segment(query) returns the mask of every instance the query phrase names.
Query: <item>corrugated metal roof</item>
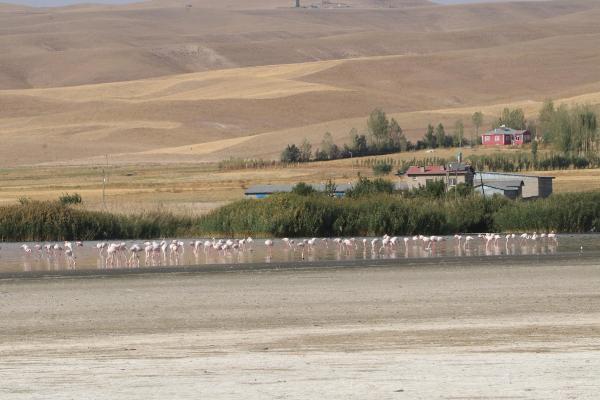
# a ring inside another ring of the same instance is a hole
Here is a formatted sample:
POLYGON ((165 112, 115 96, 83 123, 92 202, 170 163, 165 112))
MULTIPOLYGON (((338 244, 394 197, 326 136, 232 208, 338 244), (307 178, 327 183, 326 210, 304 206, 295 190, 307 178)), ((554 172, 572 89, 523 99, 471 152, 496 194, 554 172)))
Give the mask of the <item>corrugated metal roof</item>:
MULTIPOLYGON (((511 179, 512 176, 516 179, 524 177, 525 178, 542 178, 555 179, 555 177, 551 176, 545 176, 518 174, 514 173, 496 172, 489 172, 483 171, 485 172, 478 171, 480 172, 476 172, 475 176, 475 180, 480 179, 478 175, 483 174, 485 180, 485 176, 488 175, 501 177, 503 177, 499 179, 511 179)), ((495 179, 493 178, 488 178, 493 180, 495 179)))
POLYGON ((410 166, 404 175, 410 176, 429 175, 445 175, 448 173, 456 174, 454 173, 462 174, 470 171, 472 169, 469 165, 461 163, 450 163, 447 168, 443 165, 427 166, 422 167, 416 166, 410 166))
MULTIPOLYGON (((520 180, 499 180, 501 181, 495 180, 483 180, 483 187, 488 187, 495 188, 501 190, 518 190, 525 183, 520 180)), ((475 188, 482 186, 481 182, 475 181, 475 188)))
POLYGON ((501 135, 499 134, 510 135, 523 134, 529 131, 525 130, 516 130, 511 128, 505 127, 500 127, 489 131, 485 131, 484 135, 501 135))

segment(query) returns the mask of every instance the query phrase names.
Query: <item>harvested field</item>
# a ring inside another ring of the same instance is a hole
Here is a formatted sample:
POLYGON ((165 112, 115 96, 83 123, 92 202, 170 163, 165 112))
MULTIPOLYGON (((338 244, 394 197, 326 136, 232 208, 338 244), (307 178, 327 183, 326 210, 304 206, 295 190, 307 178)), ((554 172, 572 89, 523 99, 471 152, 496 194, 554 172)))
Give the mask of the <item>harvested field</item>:
POLYGON ((345 142, 352 127, 364 132, 366 117, 376 106, 384 109, 399 122, 410 140, 420 139, 428 123, 443 122, 449 130, 459 118, 465 122, 467 138, 473 134, 470 118, 473 111, 484 110, 486 128, 505 105, 523 106, 529 119, 534 117, 542 101, 549 97, 569 103, 600 103, 599 57, 596 50, 600 32, 597 22, 600 6, 593 1, 559 1, 442 6, 419 0, 385 2, 373 1, 349 1, 344 9, 315 8, 295 10, 271 1, 231 1, 218 6, 213 2, 189 2, 190 8, 176 2, 153 2, 115 6, 85 6, 0 12, 2 62, 0 66, 0 166, 9 167, 42 163, 99 164, 105 155, 124 163, 214 162, 231 157, 275 159, 287 143, 300 143, 305 137, 317 146, 327 130, 339 144, 345 142))

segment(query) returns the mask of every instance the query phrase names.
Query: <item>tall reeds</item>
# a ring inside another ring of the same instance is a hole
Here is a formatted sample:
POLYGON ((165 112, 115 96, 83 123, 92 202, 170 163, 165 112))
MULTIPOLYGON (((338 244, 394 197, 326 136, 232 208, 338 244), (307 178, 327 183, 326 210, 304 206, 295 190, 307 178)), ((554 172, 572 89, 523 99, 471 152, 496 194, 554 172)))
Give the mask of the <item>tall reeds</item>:
POLYGON ((56 202, 27 201, 22 204, 0 207, 0 241, 37 241, 138 239, 215 236, 226 237, 258 236, 291 237, 380 235, 451 234, 458 232, 506 232, 529 231, 587 232, 600 230, 600 192, 583 193, 557 194, 545 199, 526 201, 512 201, 502 197, 486 199, 476 194, 460 197, 448 196, 444 198, 403 196, 383 193, 354 198, 334 198, 321 194, 302 196, 294 194, 281 194, 260 200, 244 199, 217 209, 202 217, 180 216, 169 213, 149 213, 134 215, 122 215, 86 210, 56 202))

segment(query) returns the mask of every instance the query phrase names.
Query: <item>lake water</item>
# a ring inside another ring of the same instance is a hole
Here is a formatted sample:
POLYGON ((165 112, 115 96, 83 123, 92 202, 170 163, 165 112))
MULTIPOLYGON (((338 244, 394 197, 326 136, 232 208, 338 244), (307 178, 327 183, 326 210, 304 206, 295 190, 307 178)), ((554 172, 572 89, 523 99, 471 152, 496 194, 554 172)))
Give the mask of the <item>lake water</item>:
MULTIPOLYGON (((447 257, 467 257, 479 256, 555 254, 593 251, 600 251, 600 234, 558 235, 557 241, 547 238, 523 241, 518 237, 507 241, 504 236, 496 241, 487 241, 474 235, 467 246, 463 237, 460 243, 452 236, 441 237, 439 241, 427 242, 410 237, 406 243, 403 237, 399 237, 397 246, 381 247, 381 238, 375 246, 371 245, 372 238, 356 238, 350 246, 341 246, 332 239, 317 239, 314 246, 297 246, 303 239, 295 239, 291 245, 280 239, 273 239, 273 246, 269 248, 265 244, 265 239, 255 239, 253 243, 242 248, 219 251, 213 249, 205 250, 203 246, 196 252, 190 243, 196 240, 204 242, 206 239, 178 239, 185 244, 178 252, 157 252, 147 258, 144 251, 139 253, 139 259, 132 258, 129 250, 120 251, 112 258, 108 256, 106 251, 98 252, 95 241, 83 242, 83 247, 74 247, 74 258, 67 257, 63 251, 49 252, 43 249, 37 250, 35 245, 42 246, 49 243, 25 243, 31 248, 31 252, 25 252, 21 247, 23 243, 0 243, 0 273, 12 272, 82 270, 151 267, 218 265, 228 265, 246 263, 265 263, 303 261, 333 261, 447 257)), ((135 243, 144 248, 144 241, 124 241, 127 250, 135 243)), ((64 247, 63 242, 58 245, 64 247)))

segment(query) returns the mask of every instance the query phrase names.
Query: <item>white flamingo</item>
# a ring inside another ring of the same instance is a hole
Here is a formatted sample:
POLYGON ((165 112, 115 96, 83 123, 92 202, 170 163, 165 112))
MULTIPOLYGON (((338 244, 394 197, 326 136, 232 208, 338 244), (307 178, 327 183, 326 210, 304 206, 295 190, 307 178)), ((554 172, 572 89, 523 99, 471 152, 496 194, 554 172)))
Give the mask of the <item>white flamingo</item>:
POLYGON ((272 240, 268 239, 264 241, 264 243, 267 248, 267 253, 269 258, 273 257, 272 256, 272 250, 274 243, 272 240))

